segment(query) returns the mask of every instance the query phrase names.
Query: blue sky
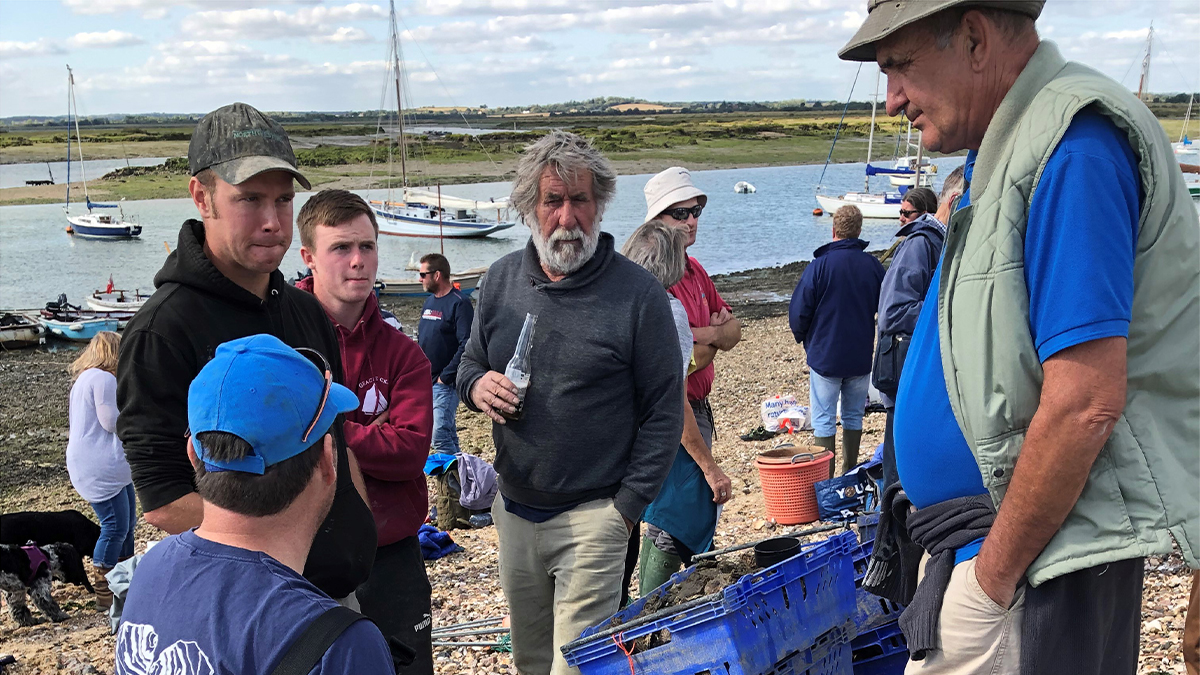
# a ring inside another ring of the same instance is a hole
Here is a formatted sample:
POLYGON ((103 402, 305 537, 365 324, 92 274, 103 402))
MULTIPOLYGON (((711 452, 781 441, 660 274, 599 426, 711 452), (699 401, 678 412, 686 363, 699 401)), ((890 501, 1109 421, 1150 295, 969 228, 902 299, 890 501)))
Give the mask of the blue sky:
MULTIPOLYGON (((866 0, 399 0, 409 85, 409 103, 417 105, 523 105, 604 96, 630 96, 656 100, 720 100, 843 99, 857 66, 837 60, 836 51, 856 29, 866 12, 866 0)), ((237 99, 267 110, 356 110, 380 108, 385 75, 387 2, 220 0, 0 0, 0 116, 65 113, 65 63, 75 68, 80 113, 204 112, 237 99)), ((1200 0, 1050 0, 1038 25, 1044 37, 1056 41, 1068 56, 1099 69, 1135 88, 1147 27, 1154 22, 1155 43, 1151 82, 1154 92, 1200 89, 1200 0)), ((868 98, 872 77, 861 79, 855 99, 868 98)))

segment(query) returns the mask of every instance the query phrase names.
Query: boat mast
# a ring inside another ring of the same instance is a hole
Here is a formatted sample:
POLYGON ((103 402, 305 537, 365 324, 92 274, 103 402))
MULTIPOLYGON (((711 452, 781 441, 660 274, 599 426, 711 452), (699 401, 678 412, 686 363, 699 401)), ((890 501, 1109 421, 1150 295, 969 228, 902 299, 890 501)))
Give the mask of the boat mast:
MULTIPOLYGON (((872 103, 872 112, 868 143, 867 164, 869 168, 871 159, 876 118, 879 83, 881 71, 877 70, 874 93, 872 103)), ((870 193, 869 180, 869 174, 864 179, 864 192, 870 193)))
POLYGON ((1143 62, 1141 76, 1139 83, 1138 98, 1144 102, 1147 102, 1150 96, 1149 87, 1149 75, 1151 59, 1151 51, 1153 35, 1153 27, 1151 22, 1147 37, 1146 52, 1143 62))
POLYGON ((90 198, 87 187, 86 172, 82 150, 82 138, 79 127, 79 116, 74 94, 74 85, 73 72, 68 65, 69 81, 69 91, 70 107, 74 109, 75 113, 74 118, 78 150, 81 164, 80 173, 83 184, 85 195, 85 202, 90 214, 91 208, 90 198))
POLYGON ((403 188, 407 187, 406 160, 406 150, 404 134, 403 108, 401 82, 401 66, 399 38, 394 0, 389 0, 390 10, 392 50, 394 61, 398 119, 399 142, 402 177, 402 195, 403 188))
POLYGON ((67 139, 67 169, 66 192, 66 201, 64 209, 69 212, 70 196, 70 174, 71 152, 71 139, 70 132, 72 120, 71 115, 71 105, 72 97, 71 92, 73 80, 70 67, 71 66, 67 65, 68 73, 68 100, 67 139))
POLYGON ((1187 129, 1189 125, 1195 93, 1193 92, 1189 97, 1189 101, 1182 127, 1180 137, 1178 142, 1182 143, 1186 137, 1187 129))
POLYGON ((913 187, 922 187, 922 162, 923 146, 921 142, 922 138, 921 130, 918 130, 917 154, 916 169, 916 179, 913 187))

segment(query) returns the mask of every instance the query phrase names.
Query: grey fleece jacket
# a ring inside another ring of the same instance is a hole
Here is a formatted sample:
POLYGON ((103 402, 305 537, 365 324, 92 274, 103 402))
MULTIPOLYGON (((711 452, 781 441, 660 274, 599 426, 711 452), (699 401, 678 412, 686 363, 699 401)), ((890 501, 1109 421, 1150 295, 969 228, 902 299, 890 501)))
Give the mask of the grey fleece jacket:
POLYGON ((622 516, 637 522, 666 479, 680 442, 683 424, 683 367, 674 322, 665 291, 648 272, 615 252, 612 236, 602 232, 596 253, 580 270, 560 281, 551 283, 542 270, 532 242, 492 264, 477 295, 478 303, 472 331, 460 364, 457 387, 461 400, 478 412, 469 395, 473 386, 488 370, 503 372, 513 353, 527 311, 539 315, 531 351, 531 378, 521 419, 492 427, 501 494, 514 501, 536 508, 553 509, 611 496, 622 516))

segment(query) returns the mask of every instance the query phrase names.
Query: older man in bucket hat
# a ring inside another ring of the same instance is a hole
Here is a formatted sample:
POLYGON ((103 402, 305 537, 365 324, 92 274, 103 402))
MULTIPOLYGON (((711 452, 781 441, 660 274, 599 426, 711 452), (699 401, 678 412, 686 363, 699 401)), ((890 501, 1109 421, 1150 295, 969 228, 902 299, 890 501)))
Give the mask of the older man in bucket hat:
MULTIPOLYGON (((233 103, 207 114, 196 127, 189 148, 189 165, 193 174, 188 189, 201 218, 184 221, 177 245, 155 277, 156 292, 125 329, 118 366, 118 433, 124 446, 146 521, 171 535, 200 525, 204 513, 186 450, 187 386, 224 342, 254 334, 273 334, 290 346, 313 348, 329 358, 335 379, 342 380, 342 368, 337 338, 319 302, 311 295, 288 285, 278 267, 293 240, 293 180, 307 188, 310 184, 299 171, 286 133, 278 123, 245 103, 233 103)), ((345 598, 369 576, 376 547, 376 532, 371 513, 352 480, 358 470, 337 425, 334 430, 338 463, 338 491, 329 515, 318 534, 305 570, 306 578, 334 598, 345 598)))
MULTIPOLYGON (((1200 534, 1200 452, 1200 229, 1168 140, 1154 116, 1124 87, 1090 68, 1063 60, 1054 44, 1040 41, 1035 26, 1043 1, 871 0, 864 25, 839 54, 845 60, 876 61, 888 77, 887 111, 910 118, 931 151, 967 151, 967 187, 950 222, 944 252, 920 314, 899 389, 895 423, 895 454, 904 495, 889 491, 884 500, 906 496, 918 510, 907 516, 907 533, 927 551, 922 580, 901 621, 914 655, 908 673, 1134 673, 1137 666, 1144 556, 1171 553, 1173 538, 1188 564, 1196 568, 1200 534)), ((902 501, 890 513, 909 514, 902 501)))
MULTIPOLYGON (((691 410, 685 420, 684 442, 699 460, 700 468, 717 504, 722 505, 732 497, 731 481, 711 455, 715 423, 708 397, 715 379, 714 359, 718 351, 730 351, 741 339, 741 326, 699 262, 689 255, 683 278, 667 290, 685 307, 695 343, 693 353, 695 363, 687 380, 687 397, 691 410)), ((682 167, 671 167, 652 177, 644 188, 647 209, 645 222, 660 218, 667 225, 683 229, 687 232, 686 248, 696 243, 699 218, 708 200, 707 195, 693 184, 689 170, 682 167)), ((674 535, 648 523, 646 535, 640 546, 639 585, 644 594, 666 582, 692 555, 704 551, 690 551, 674 535)), ((632 553, 627 562, 627 577, 631 572, 632 553)), ((630 551, 636 547, 636 538, 639 533, 635 531, 630 551)))

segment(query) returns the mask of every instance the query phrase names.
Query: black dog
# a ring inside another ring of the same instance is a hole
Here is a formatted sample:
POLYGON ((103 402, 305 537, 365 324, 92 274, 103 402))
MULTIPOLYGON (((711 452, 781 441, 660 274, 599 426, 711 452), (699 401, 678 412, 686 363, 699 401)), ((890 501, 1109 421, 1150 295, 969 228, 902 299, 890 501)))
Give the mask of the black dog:
POLYGON ((76 509, 56 512, 22 512, 0 515, 0 544, 19 546, 32 542, 40 547, 55 543, 70 543, 80 555, 92 556, 102 528, 76 509))
POLYGON ((82 558, 71 544, 57 543, 36 548, 33 561, 29 552, 21 546, 0 545, 0 589, 9 608, 10 616, 20 626, 31 626, 37 623, 25 602, 27 593, 34 603, 51 621, 59 622, 70 618, 56 603, 52 596, 52 580, 84 586, 90 592, 94 593, 83 565, 82 558), (44 564, 39 559, 42 555, 45 559, 44 564))

